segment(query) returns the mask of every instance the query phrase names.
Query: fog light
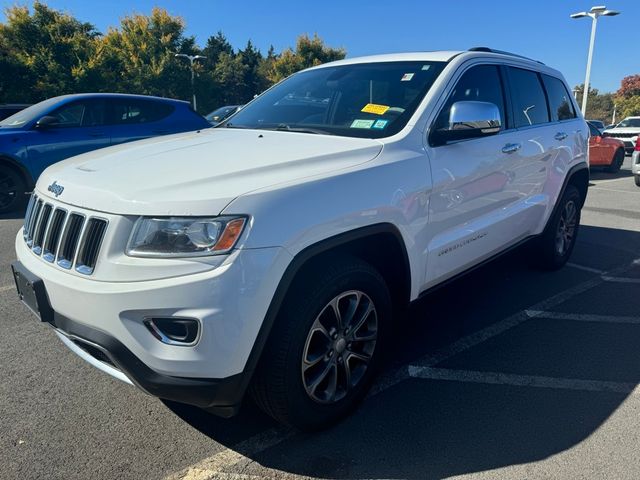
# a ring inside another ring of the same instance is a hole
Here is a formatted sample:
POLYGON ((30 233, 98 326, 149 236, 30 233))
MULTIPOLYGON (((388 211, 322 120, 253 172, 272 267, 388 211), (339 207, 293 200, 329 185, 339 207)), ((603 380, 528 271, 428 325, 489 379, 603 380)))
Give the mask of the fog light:
POLYGON ((153 336, 165 344, 187 346, 195 344, 199 336, 200 324, 198 320, 189 318, 163 317, 157 318, 148 318, 144 320, 144 324, 149 330, 153 336))

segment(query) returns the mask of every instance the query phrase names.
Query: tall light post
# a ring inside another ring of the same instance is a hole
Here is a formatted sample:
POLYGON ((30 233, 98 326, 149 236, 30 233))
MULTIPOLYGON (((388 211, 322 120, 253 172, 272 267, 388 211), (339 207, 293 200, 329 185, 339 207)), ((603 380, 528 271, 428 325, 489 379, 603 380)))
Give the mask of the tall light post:
POLYGON ((194 83, 194 61, 200 59, 204 59, 208 57, 200 55, 192 55, 177 53, 175 55, 176 58, 186 58, 190 61, 191 77, 191 84, 193 99, 193 109, 197 111, 196 97, 194 83))
POLYGON ((607 10, 605 6, 593 6, 589 12, 581 12, 570 15, 570 17, 575 19, 579 18, 588 17, 592 18, 592 24, 586 74, 583 93, 582 106, 582 112, 584 116, 586 114, 587 100, 589 89, 590 73, 591 69, 596 30, 597 21, 600 16, 614 16, 619 14, 620 12, 611 10, 607 10))

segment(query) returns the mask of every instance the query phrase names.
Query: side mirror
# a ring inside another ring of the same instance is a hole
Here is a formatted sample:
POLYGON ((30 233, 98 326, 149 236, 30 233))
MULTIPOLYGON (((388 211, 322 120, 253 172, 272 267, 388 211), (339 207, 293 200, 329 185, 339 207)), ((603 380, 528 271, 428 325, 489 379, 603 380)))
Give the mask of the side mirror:
POLYGON ((41 129, 45 129, 51 127, 52 127, 58 124, 58 120, 56 117, 47 115, 42 117, 36 122, 35 127, 41 129))
POLYGON ((460 101, 453 104, 450 110, 448 126, 442 129, 437 130, 437 137, 443 144, 451 141, 488 136, 498 133, 501 129, 502 123, 498 107, 494 103, 475 101, 460 101))

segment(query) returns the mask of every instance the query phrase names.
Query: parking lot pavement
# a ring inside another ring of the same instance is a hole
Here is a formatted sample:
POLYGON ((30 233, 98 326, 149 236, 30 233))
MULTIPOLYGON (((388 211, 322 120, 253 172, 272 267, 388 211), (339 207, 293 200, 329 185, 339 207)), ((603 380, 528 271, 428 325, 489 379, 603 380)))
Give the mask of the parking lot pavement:
POLYGON ((626 167, 617 175, 594 173, 578 239, 570 265, 555 273, 541 273, 527 266, 527 248, 516 251, 427 296, 397 322, 387 368, 360 409, 340 424, 319 434, 302 434, 280 427, 249 405, 235 419, 223 420, 193 408, 158 401, 91 368, 65 349, 16 299, 7 270, 13 256, 13 237, 20 220, 0 219, 0 302, 4 314, 0 319, 0 412, 0 478, 240 478, 499 478, 640 478, 640 457, 636 454, 640 438, 640 315, 640 193, 626 167))

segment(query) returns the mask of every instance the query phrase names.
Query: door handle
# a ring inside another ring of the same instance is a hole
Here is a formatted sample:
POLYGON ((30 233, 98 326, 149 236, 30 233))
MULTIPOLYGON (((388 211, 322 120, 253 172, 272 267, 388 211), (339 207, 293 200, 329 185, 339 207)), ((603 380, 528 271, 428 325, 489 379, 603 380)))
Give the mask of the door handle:
POLYGON ((502 149, 502 152, 506 154, 510 154, 515 152, 519 150, 521 148, 521 144, 517 143, 508 143, 510 144, 506 144, 502 149))
POLYGON ((558 132, 554 137, 556 140, 561 141, 567 138, 569 136, 564 132, 558 132))

